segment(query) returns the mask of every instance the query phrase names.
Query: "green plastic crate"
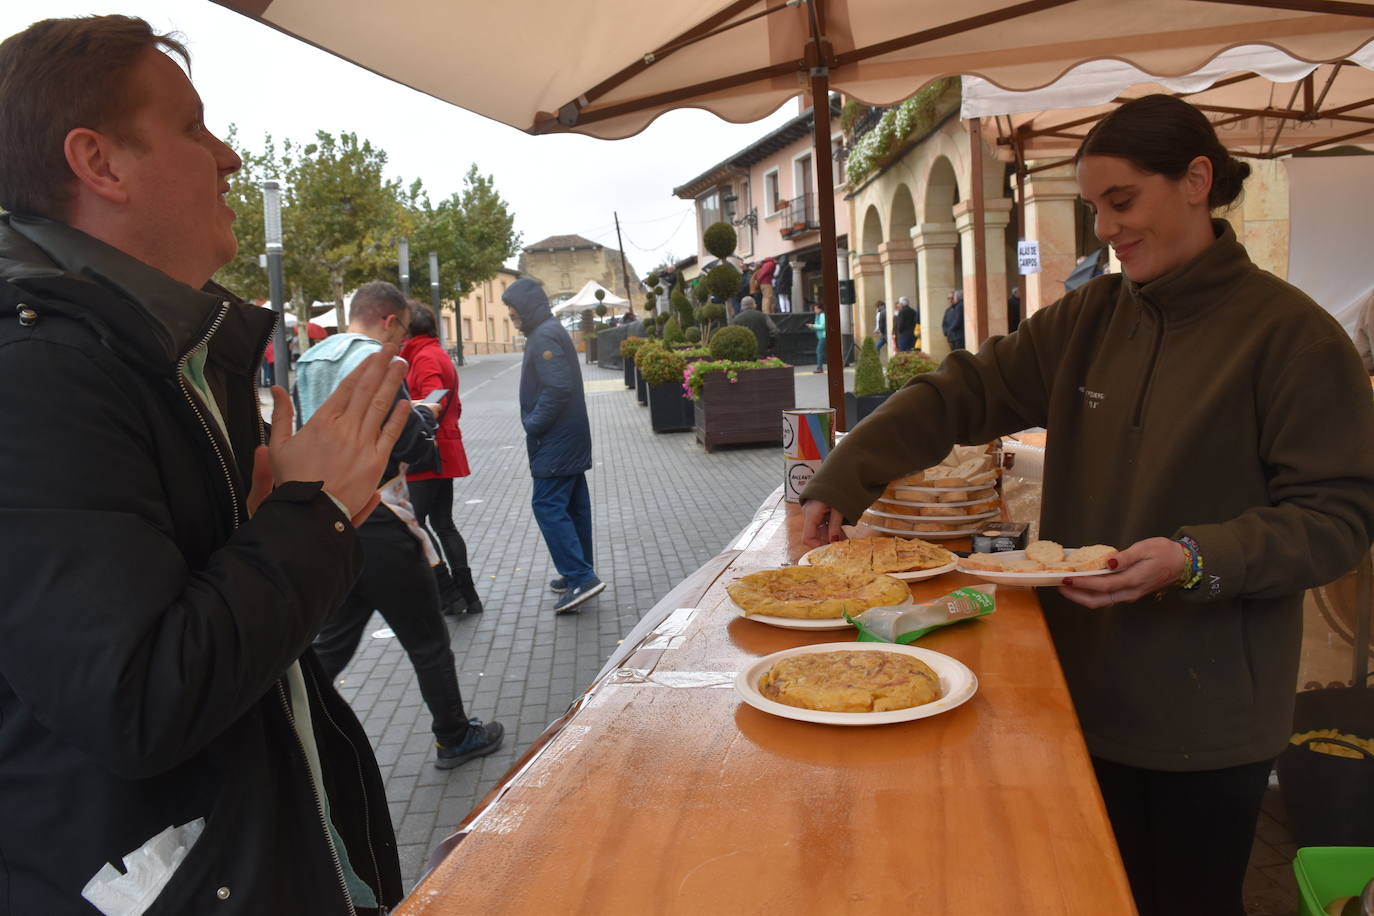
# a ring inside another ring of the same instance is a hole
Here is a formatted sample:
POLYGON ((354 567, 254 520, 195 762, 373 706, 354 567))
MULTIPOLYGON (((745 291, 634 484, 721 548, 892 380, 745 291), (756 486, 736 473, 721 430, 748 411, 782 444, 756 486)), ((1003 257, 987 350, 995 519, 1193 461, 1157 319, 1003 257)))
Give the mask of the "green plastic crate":
POLYGON ((1324 905, 1337 897, 1359 895, 1370 880, 1374 878, 1374 847, 1306 847, 1298 850, 1293 865, 1299 891, 1301 916, 1325 916, 1324 905))

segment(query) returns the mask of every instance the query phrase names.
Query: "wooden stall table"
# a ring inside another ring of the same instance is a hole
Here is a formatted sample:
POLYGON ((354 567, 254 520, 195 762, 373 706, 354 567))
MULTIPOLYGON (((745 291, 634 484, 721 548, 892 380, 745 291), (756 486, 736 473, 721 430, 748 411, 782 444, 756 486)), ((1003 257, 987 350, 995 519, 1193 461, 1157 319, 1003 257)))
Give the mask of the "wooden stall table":
MULTIPOLYGON (((773 716, 742 703, 731 686, 737 671, 757 657, 804 644, 854 640, 853 631, 793 631, 737 617, 723 586, 739 575, 800 557, 800 512, 778 490, 729 549, 688 578, 643 619, 589 690, 534 745, 438 851, 436 866, 395 912, 400 916, 427 914, 933 914, 937 916, 1111 916, 1136 912, 1067 690, 1033 591, 1000 587, 994 614, 931 633, 918 644, 962 660, 980 680, 977 695, 951 711, 905 723, 864 727, 818 725, 773 716)), ((937 596, 974 580, 959 573, 912 584, 917 598, 937 596)))

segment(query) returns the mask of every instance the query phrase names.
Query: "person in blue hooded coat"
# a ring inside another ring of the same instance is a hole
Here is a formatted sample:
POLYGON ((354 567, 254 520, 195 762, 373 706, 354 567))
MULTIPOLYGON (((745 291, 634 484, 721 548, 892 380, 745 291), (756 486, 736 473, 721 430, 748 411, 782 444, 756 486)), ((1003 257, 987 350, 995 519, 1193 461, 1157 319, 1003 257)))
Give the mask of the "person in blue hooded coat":
POLYGON ((533 279, 523 278, 511 285, 502 296, 512 319, 526 337, 519 398, 533 485, 532 509, 559 575, 549 587, 561 596, 554 609, 558 614, 571 610, 606 588, 594 570, 591 505, 585 473, 591 466, 591 435, 576 349, 566 329, 553 316, 543 288, 533 279))

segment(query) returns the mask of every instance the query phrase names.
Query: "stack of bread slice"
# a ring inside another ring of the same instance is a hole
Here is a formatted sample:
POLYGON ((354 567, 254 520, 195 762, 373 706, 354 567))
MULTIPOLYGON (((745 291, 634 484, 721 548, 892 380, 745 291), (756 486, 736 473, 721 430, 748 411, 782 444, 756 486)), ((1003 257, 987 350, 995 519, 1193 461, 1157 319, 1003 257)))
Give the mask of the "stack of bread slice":
POLYGON ((883 534, 939 539, 967 535, 977 529, 979 522, 1000 516, 1002 509, 1001 497, 997 486, 999 470, 993 466, 993 455, 984 454, 953 463, 941 464, 890 482, 882 495, 864 514, 862 521, 883 534))

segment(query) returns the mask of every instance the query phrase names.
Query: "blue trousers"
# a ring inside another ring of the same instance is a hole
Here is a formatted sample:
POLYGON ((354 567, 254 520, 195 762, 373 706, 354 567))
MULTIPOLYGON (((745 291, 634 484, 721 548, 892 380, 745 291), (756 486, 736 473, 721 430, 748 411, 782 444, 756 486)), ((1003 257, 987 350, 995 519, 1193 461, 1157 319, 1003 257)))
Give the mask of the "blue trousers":
POLYGON ((824 368, 826 364, 826 356, 825 352, 826 340, 823 336, 818 339, 816 347, 816 369, 824 368))
POLYGON ((532 509, 558 573, 567 581, 569 588, 579 587, 596 577, 593 563, 592 518, 589 491, 584 472, 572 475, 533 479, 532 509))
POLYGON ((916 338, 914 333, 902 333, 897 336, 897 347, 898 351, 910 351, 915 349, 915 340, 916 338))

